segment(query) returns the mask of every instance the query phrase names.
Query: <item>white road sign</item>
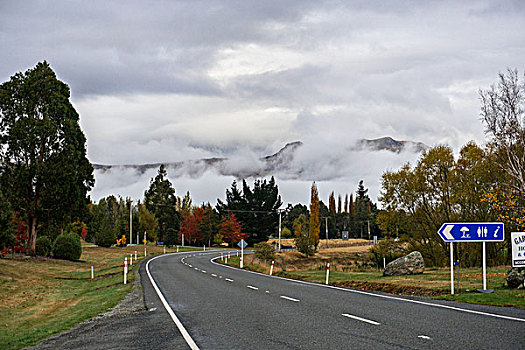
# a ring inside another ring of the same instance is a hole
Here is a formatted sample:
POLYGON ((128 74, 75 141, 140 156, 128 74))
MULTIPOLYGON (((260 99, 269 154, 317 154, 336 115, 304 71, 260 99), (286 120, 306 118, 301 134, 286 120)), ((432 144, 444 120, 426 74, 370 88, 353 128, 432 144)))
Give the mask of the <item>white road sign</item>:
POLYGON ((512 232, 511 235, 512 257, 512 267, 525 267, 525 232, 512 232))

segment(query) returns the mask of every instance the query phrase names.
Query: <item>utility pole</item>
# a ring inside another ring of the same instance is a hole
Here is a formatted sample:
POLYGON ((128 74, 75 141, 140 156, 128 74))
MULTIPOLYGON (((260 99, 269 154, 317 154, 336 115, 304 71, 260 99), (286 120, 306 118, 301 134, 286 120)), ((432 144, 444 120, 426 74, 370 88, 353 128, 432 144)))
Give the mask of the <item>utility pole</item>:
MULTIPOLYGON (((129 233, 130 240, 130 244, 132 244, 132 240, 133 236, 132 237, 133 232, 132 227, 132 205, 133 201, 131 199, 130 201, 130 235, 129 233)), ((138 242, 137 243, 138 245, 138 242)))
POLYGON ((282 251, 281 250, 281 210, 278 209, 279 216, 279 220, 278 237, 278 252, 282 251))

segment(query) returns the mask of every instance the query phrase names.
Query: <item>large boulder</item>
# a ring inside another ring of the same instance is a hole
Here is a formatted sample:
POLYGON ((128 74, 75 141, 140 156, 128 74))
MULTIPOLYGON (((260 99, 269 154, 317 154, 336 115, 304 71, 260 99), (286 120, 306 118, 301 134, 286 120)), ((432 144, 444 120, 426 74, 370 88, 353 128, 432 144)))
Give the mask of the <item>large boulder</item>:
POLYGON ((383 273, 383 276, 403 275, 407 275, 422 274, 424 271, 424 262, 421 252, 415 251, 407 255, 399 258, 387 264, 383 273))
POLYGON ((506 279, 507 285, 512 288, 519 288, 521 285, 522 289, 524 287, 525 279, 525 268, 521 267, 519 268, 512 268, 508 271, 506 279))

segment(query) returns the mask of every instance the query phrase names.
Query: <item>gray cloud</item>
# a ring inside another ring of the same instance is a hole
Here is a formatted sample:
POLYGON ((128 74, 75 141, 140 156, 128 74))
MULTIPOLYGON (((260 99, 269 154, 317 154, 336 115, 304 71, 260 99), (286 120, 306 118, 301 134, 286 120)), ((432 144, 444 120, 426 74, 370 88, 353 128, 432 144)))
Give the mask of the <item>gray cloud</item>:
MULTIPOLYGON (((356 139, 391 136, 397 139, 420 141, 430 145, 445 143, 457 149, 468 140, 485 141, 479 118, 478 89, 487 87, 496 80, 497 73, 509 67, 522 70, 525 53, 525 4, 521 1, 303 1, 111 1, 0 1, 0 79, 4 81, 17 71, 22 71, 45 59, 49 61, 59 77, 71 86, 73 100, 88 140, 88 156, 94 162, 111 164, 146 163, 229 156, 233 166, 243 166, 260 157, 275 152, 288 141, 302 140, 305 144, 294 166, 310 169, 300 180, 280 174, 287 185, 289 196, 295 198, 293 191, 313 179, 324 179, 334 186, 346 187, 346 182, 355 184, 366 171, 366 181, 375 184, 386 167, 397 167, 413 156, 365 155, 345 151, 356 139), (346 164, 365 164, 359 167, 347 167, 346 164), (319 167, 307 167, 311 161, 319 167)), ((93 193, 111 193, 111 189, 140 195, 137 183, 117 186, 118 180, 100 179, 93 193)), ((192 178, 185 182, 197 188, 198 179, 192 178)))

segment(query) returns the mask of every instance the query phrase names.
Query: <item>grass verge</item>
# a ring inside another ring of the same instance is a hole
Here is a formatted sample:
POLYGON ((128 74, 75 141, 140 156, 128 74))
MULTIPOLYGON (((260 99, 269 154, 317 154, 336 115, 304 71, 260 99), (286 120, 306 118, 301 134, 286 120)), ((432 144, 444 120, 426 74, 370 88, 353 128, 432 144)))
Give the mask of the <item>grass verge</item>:
MULTIPOLYGON (((137 250, 138 261, 133 261, 133 265, 129 267, 128 282, 132 282, 134 278, 133 270, 139 267, 140 260, 144 258, 144 246, 129 246, 121 248, 84 247, 80 261, 76 262, 55 259, 18 257, 14 259, 0 259, 0 299, 2 303, 0 310, 0 349, 17 349, 35 344, 44 339, 74 326, 106 311, 117 304, 132 288, 132 283, 123 284, 123 264, 125 256, 130 257, 137 250), (95 278, 91 281, 91 266, 94 266, 95 278)), ((148 255, 164 253, 163 247, 147 246, 148 255)), ((174 252, 176 249, 167 249, 166 252, 174 252)))
MULTIPOLYGON (((505 278, 508 267, 493 267, 487 269, 487 288, 494 290, 494 293, 480 293, 476 290, 482 288, 482 277, 481 268, 461 269, 460 274, 460 281, 459 290, 455 279, 456 295, 450 295, 450 270, 446 268, 428 268, 422 275, 400 276, 391 276, 383 277, 380 271, 368 269, 361 269, 354 271, 340 266, 338 271, 330 271, 329 284, 364 290, 385 292, 400 295, 423 296, 435 299, 448 300, 476 304, 521 308, 525 308, 525 290, 511 289, 506 286, 505 278)), ((275 265, 273 274, 288 278, 325 284, 326 274, 326 265, 317 268, 297 269, 295 265, 281 266, 275 265)), ((263 273, 269 273, 269 264, 258 261, 251 256, 245 256, 244 268, 263 273)), ((228 260, 228 265, 239 267, 239 258, 233 257, 228 260)), ((276 261, 290 261, 290 259, 277 258, 276 261)), ((318 262, 310 265, 320 266, 318 262)))

